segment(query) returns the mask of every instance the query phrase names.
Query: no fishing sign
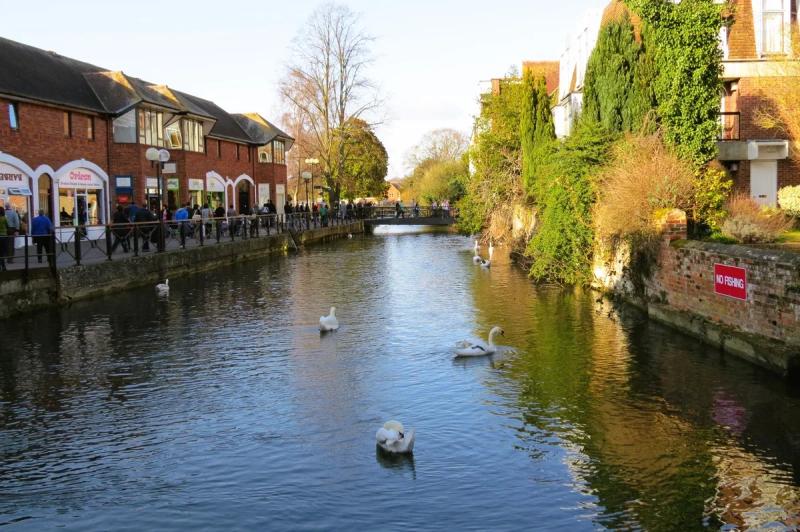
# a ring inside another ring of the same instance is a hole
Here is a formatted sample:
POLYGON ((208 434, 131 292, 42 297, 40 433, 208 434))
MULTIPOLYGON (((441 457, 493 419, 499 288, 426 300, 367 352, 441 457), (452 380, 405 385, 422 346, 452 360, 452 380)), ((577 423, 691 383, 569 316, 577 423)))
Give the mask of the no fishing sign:
POLYGON ((747 274, 746 269, 722 264, 714 264, 714 279, 715 293, 726 296, 745 301, 747 300, 747 274))

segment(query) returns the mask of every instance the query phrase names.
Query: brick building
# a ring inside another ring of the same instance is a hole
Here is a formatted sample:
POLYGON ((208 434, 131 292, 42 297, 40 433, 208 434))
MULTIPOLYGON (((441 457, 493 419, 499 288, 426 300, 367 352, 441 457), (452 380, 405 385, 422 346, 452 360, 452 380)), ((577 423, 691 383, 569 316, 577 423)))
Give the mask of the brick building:
POLYGON ((722 30, 724 92, 721 107, 721 131, 719 144, 719 158, 729 170, 738 189, 749 193, 757 201, 766 205, 776 205, 777 192, 781 187, 800 184, 800 154, 797 150, 798 139, 788 138, 787 132, 776 129, 764 129, 757 124, 756 115, 759 110, 772 109, 783 113, 775 99, 779 95, 800 94, 800 64, 793 55, 791 33, 798 30, 798 0, 733 0, 730 25, 722 30))
POLYGON ((187 201, 198 204, 233 205, 238 211, 264 203, 270 198, 282 209, 286 192, 286 153, 294 140, 258 114, 230 114, 210 101, 169 88, 9 40, 0 38, 0 201, 12 203, 22 214, 43 208, 58 225, 74 225, 82 215, 90 225, 108 222, 112 205, 134 202, 155 207, 162 201, 173 208, 187 201), (150 146, 167 150, 171 156, 161 171, 144 156, 150 146))

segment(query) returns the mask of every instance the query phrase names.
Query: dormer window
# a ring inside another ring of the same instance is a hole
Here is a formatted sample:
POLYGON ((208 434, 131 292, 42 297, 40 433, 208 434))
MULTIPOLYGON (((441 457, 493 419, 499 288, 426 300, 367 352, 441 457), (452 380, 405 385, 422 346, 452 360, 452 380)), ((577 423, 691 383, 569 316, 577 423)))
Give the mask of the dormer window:
POLYGON ((185 150, 202 153, 205 151, 203 132, 203 124, 195 120, 183 119, 184 130, 183 145, 185 150))
POLYGON ((280 140, 273 141, 274 149, 274 162, 277 164, 285 164, 285 146, 284 142, 280 140))
POLYGON ((261 163, 272 163, 272 144, 266 144, 268 145, 258 147, 258 161, 261 163))
POLYGON ((181 149, 183 145, 179 122, 176 121, 169 125, 165 129, 165 136, 166 146, 171 149, 181 149))
POLYGON ((784 0, 763 0, 763 48, 764 54, 782 54, 786 52, 785 47, 785 15, 784 0))

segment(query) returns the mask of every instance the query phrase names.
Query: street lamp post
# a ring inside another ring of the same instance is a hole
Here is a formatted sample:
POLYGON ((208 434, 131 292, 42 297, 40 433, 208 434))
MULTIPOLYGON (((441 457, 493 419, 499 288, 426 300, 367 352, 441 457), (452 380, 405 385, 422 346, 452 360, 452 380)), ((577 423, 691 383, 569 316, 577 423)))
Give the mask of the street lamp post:
POLYGON ((170 157, 170 153, 165 149, 159 149, 152 147, 146 150, 145 156, 147 160, 151 161, 151 163, 156 162, 156 173, 158 192, 158 199, 159 205, 157 206, 159 214, 164 203, 163 192, 165 187, 163 186, 161 169, 163 164, 169 161, 170 157))
MULTIPOLYGON (((312 194, 314 193, 313 172, 313 165, 318 165, 319 163, 319 159, 315 158, 308 158, 304 160, 306 164, 312 167, 312 171, 307 173, 311 174, 310 175, 311 187, 312 194)), ((308 194, 306 194, 306 197, 308 201, 308 194)))

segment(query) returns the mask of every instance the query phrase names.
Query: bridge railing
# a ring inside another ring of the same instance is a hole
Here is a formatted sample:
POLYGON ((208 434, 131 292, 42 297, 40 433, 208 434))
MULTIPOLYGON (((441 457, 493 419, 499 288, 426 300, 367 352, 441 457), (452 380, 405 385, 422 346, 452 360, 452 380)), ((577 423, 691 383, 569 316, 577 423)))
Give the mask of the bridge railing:
POLYGON ((445 219, 457 217, 457 211, 452 207, 445 209, 441 207, 419 206, 413 207, 409 206, 405 206, 398 209, 396 206, 377 206, 372 209, 372 214, 371 218, 441 218, 445 219))
POLYGON ((0 270, 24 270, 26 278, 29 270, 48 267, 54 270, 70 266, 103 261, 121 260, 146 254, 216 245, 232 241, 268 237, 288 231, 301 232, 321 227, 342 225, 349 222, 331 215, 324 216, 307 213, 294 213, 283 215, 244 215, 216 218, 177 220, 156 220, 95 225, 56 227, 49 235, 33 236, 27 234, 14 237, 0 237, 0 270))

